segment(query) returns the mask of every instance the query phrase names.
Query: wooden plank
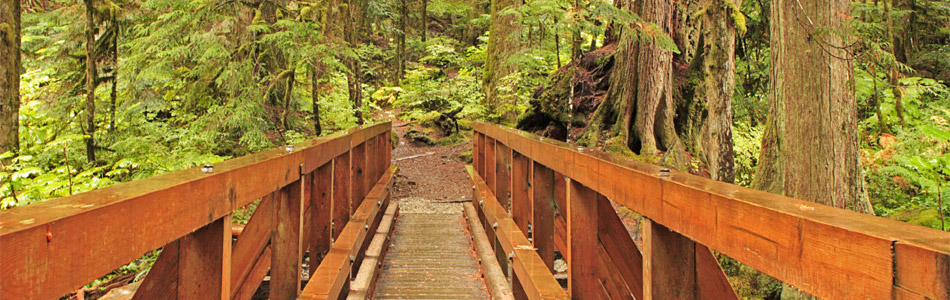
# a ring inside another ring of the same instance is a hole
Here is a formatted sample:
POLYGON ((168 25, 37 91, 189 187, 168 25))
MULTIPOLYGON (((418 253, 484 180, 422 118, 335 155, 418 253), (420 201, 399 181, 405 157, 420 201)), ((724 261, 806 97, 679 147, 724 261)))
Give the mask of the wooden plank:
POLYGON ((611 264, 616 267, 616 276, 623 279, 625 284, 636 299, 643 299, 643 267, 642 254, 630 235, 608 199, 602 196, 598 198, 598 234, 600 243, 608 257, 611 264))
POLYGON ((297 180, 302 165, 316 168, 346 149, 351 141, 349 135, 357 131, 371 136, 384 132, 390 124, 386 123, 338 133, 296 144, 293 153, 281 148, 216 163, 212 173, 205 173, 196 168, 175 172, 26 206, 0 211, 0 245, 4 245, 0 255, 0 288, 6 297, 17 299, 46 299, 57 298, 86 284, 141 256, 231 213, 233 209, 243 206, 297 180), (134 244, 127 242, 130 236, 136 236, 134 244), (53 238, 47 242, 47 233, 53 238), (136 224, 131 230, 128 224, 136 224))
POLYGON ((941 255, 950 254, 950 236, 941 231, 748 189, 675 171, 668 177, 659 176, 660 167, 590 150, 577 151, 577 147, 551 140, 539 141, 535 135, 478 122, 476 131, 485 134, 487 139, 496 139, 520 153, 531 153, 530 158, 587 186, 615 201, 699 243, 821 298, 872 298, 895 292, 894 242, 917 245, 941 255))
POLYGON ((528 158, 518 153, 512 152, 511 191, 511 216, 522 232, 529 234, 528 238, 532 238, 531 234, 533 230, 532 220, 533 218, 533 206, 531 202, 532 194, 532 186, 530 176, 530 172, 532 164, 528 158), (529 226, 532 227, 529 231, 529 226))
POLYGON ((483 142, 484 137, 482 134, 475 132, 473 135, 473 160, 472 164, 474 167, 476 172, 484 177, 484 167, 483 163, 484 159, 484 151, 483 147, 484 141, 483 142))
POLYGON ((895 272, 896 288, 908 298, 913 298, 909 295, 917 295, 926 299, 932 299, 945 300, 950 299, 950 255, 938 253, 932 249, 928 249, 917 245, 896 242, 895 247, 895 272))
POLYGON ((737 294, 730 284, 727 277, 715 256, 708 248, 700 244, 695 244, 695 250, 697 293, 700 299, 711 299, 740 300, 737 294))
POLYGON ((538 164, 532 162, 533 168, 533 221, 533 244, 541 258, 553 273, 554 267, 554 254, 555 250, 554 239, 554 223, 555 181, 554 172, 550 169, 538 164))
POLYGON ((230 275, 231 281, 232 294, 245 285, 246 280, 260 256, 269 243, 274 224, 274 193, 263 198, 259 203, 244 229, 241 235, 232 247, 232 254, 231 267, 232 271, 230 275))
POLYGON ((269 271, 272 259, 271 247, 267 246, 251 268, 243 285, 239 286, 232 294, 232 300, 250 300, 259 288, 263 280, 269 271))
POLYGON ((568 252, 566 256, 568 264, 568 287, 569 293, 573 299, 592 299, 601 298, 602 289, 597 279, 597 271, 598 219, 597 194, 592 190, 572 180, 568 186, 567 213, 567 234, 568 252))
POLYGON ((215 299, 226 300, 230 299, 230 275, 232 238, 231 237, 231 215, 226 216, 180 239, 178 266, 179 271, 178 282, 178 300, 190 299, 199 300, 215 299))
POLYGON ((350 180, 351 184, 350 188, 351 198, 350 210, 355 210, 362 202, 366 195, 366 183, 368 179, 364 173, 366 164, 366 149, 365 144, 366 143, 355 146, 351 152, 350 173, 350 180))
POLYGON ((176 240, 164 246, 159 256, 153 264, 149 272, 132 298, 134 300, 172 300, 177 299, 178 291, 179 263, 179 240, 176 240))
POLYGON ((332 185, 332 214, 333 218, 331 224, 332 238, 336 239, 342 231, 344 225, 348 222, 350 217, 351 200, 350 188, 351 184, 350 179, 350 152, 346 152, 333 160, 333 173, 334 173, 332 185))
POLYGON ((602 293, 607 296, 602 298, 616 299, 637 299, 621 276, 618 276, 621 266, 615 264, 606 251, 602 244, 598 244, 596 250, 597 266, 595 272, 597 281, 600 285, 602 293))
POLYGON ((331 162, 317 169, 311 178, 313 187, 310 191, 311 213, 310 226, 310 263, 309 267, 311 274, 316 268, 315 262, 320 261, 329 249, 331 244, 332 198, 333 166, 331 162))
POLYGON ((493 194, 495 194, 500 204, 510 212, 511 206, 511 156, 512 156, 510 148, 501 143, 495 143, 495 180, 494 185, 489 185, 492 189, 493 194))
POLYGON ((298 182, 281 189, 275 203, 275 222, 271 241, 272 257, 269 290, 271 299, 289 299, 296 298, 300 290, 301 265, 303 253, 302 233, 303 229, 302 196, 302 182, 298 182))
POLYGON ((497 161, 496 152, 496 140, 488 138, 485 147, 486 154, 485 169, 485 173, 486 173, 484 178, 487 185, 492 188, 493 194, 496 182, 496 159, 497 161))
MULTIPOLYGON (((569 299, 568 295, 561 287, 548 267, 541 259, 538 254, 507 212, 497 200, 481 177, 469 165, 467 169, 477 191, 477 200, 483 202, 483 211, 486 220, 492 224, 497 224, 495 231, 495 236, 498 243, 496 253, 500 252, 504 257, 499 262, 505 261, 510 264, 512 273, 519 281, 520 286, 524 291, 528 299, 569 299), (508 259, 509 254, 512 258, 508 259)), ((486 227, 486 232, 491 227, 486 227)))
POLYGON ((698 299, 697 291, 695 257, 695 243, 688 239, 651 220, 644 218, 643 241, 643 295, 645 300, 658 299, 698 299))

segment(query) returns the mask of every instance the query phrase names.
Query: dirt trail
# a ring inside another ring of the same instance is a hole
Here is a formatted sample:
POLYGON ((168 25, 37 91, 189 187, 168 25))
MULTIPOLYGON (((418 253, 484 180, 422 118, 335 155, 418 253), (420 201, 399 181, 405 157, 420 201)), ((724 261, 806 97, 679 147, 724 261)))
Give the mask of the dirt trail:
POLYGON ((471 142, 465 142, 452 146, 436 146, 418 145, 408 140, 405 136, 410 127, 406 123, 390 116, 394 113, 389 111, 387 118, 393 119, 394 131, 400 136, 397 148, 393 150, 393 157, 399 168, 394 198, 400 201, 401 212, 428 212, 433 213, 440 212, 461 214, 461 201, 470 201, 472 194, 471 184, 465 172, 465 165, 453 157, 471 148, 471 142))

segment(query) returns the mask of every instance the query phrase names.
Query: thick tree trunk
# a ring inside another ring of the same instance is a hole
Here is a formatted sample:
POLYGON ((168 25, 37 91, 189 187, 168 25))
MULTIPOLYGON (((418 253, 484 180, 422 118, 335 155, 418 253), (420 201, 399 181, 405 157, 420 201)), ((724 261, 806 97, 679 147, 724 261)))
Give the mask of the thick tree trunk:
MULTIPOLYGON (((770 110, 753 188, 868 214, 874 213, 866 192, 858 141, 856 104, 853 93, 853 74, 850 54, 837 48, 850 43, 840 37, 848 34, 815 34, 816 29, 838 32, 845 30, 846 16, 849 12, 849 0, 800 0, 781 0, 771 3, 771 55, 770 110), (802 19, 814 21, 814 27, 801 25, 802 19)), ((812 297, 786 285, 782 293, 782 299, 808 299, 812 297)))
POLYGON ((85 70, 87 94, 85 106, 86 115, 85 124, 86 137, 86 148, 87 160, 90 162, 96 162, 95 145, 95 133, 96 129, 95 116, 95 91, 98 84, 95 47, 95 36, 94 5, 93 0, 85 0, 85 11, 86 23, 85 27, 86 49, 86 55, 85 70))
POLYGON ((522 0, 491 0, 491 19, 488 48, 485 68, 485 89, 487 106, 491 114, 500 114, 503 121, 513 121, 516 113, 507 109, 514 106, 517 98, 513 95, 505 95, 500 92, 503 78, 515 71, 515 67, 509 62, 509 58, 519 52, 521 47, 519 35, 522 30, 515 16, 500 14, 503 10, 509 7, 519 7, 522 0))
POLYGON ((1 1, 0 6, 0 41, 0 154, 7 152, 17 152, 19 148, 18 137, 19 124, 18 120, 20 101, 19 93, 21 64, 20 43, 20 8, 19 1, 1 1))
MULTIPOLYGON (((846 29, 846 19, 841 16, 849 14, 849 0, 802 0, 800 8, 797 0, 779 0, 771 6, 771 67, 770 100, 776 103, 771 108, 769 125, 773 128, 778 147, 763 147, 763 159, 777 158, 777 167, 783 181, 783 193, 788 196, 866 213, 872 212, 865 189, 858 142, 856 103, 853 94, 853 73, 849 54, 837 47, 850 43, 836 34, 816 34, 805 30, 799 23, 805 13, 816 27, 838 32, 846 29), (766 149, 779 152, 776 156, 766 153, 766 149)), ((775 142, 765 140, 762 145, 770 145, 775 142)))
POLYGON ((703 62, 703 68, 705 75, 703 90, 707 104, 707 117, 704 123, 703 138, 707 168, 712 179, 727 182, 733 182, 735 177, 732 129, 732 106, 731 101, 734 91, 735 65, 735 41, 737 29, 735 21, 732 16, 733 9, 741 6, 741 0, 714 0, 703 17, 703 33, 706 45, 703 62))
MULTIPOLYGON (((688 167, 688 158, 674 127, 675 107, 672 96, 672 52, 664 49, 654 41, 639 41, 629 33, 621 33, 610 80, 607 96, 592 116, 590 122, 578 142, 590 145, 603 141, 610 147, 623 146, 640 154, 649 161, 660 162, 657 155, 660 150, 667 151, 662 163, 679 168, 688 167)), ((627 8, 639 15, 644 21, 656 24, 658 30, 667 35, 671 34, 674 4, 668 1, 654 0, 627 3, 627 8)), ((635 30, 628 27, 619 30, 635 30)))

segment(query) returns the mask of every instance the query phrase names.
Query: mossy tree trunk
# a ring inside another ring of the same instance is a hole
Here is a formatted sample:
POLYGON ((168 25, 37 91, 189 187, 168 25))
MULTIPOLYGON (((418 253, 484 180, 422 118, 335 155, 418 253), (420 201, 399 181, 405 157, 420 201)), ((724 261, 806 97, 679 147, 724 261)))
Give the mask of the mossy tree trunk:
POLYGON ((96 97, 95 92, 98 85, 98 75, 96 62, 95 39, 95 30, 94 10, 95 12, 94 0, 85 0, 85 40, 86 44, 85 48, 86 52, 85 61, 86 92, 85 113, 86 154, 89 162, 96 162, 95 143, 95 133, 96 129, 95 116, 95 103, 96 97))
POLYGON ((404 77, 406 66, 406 40, 408 33, 407 33, 409 18, 408 0, 400 0, 399 8, 400 10, 399 25, 397 57, 398 63, 397 67, 396 84, 398 85, 399 83, 404 77))
POLYGON ((20 6, 19 1, 2 1, 0 5, 0 39, 0 153, 11 152, 17 152, 19 147, 18 138, 19 124, 18 120, 20 101, 19 93, 21 62, 20 46, 21 42, 20 31, 20 6))
POLYGON ((741 0, 708 0, 712 1, 703 17, 703 33, 705 44, 703 63, 704 79, 702 85, 702 93, 705 97, 707 104, 707 116, 703 126, 703 136, 706 165, 711 178, 718 181, 733 182, 735 178, 733 141, 732 132, 732 105, 731 100, 734 92, 735 70, 735 40, 737 32, 737 26, 744 27, 741 20, 741 12, 737 10, 741 5, 741 0))
MULTIPOLYGON (((588 126, 579 142, 590 144, 604 139, 610 146, 623 145, 651 161, 655 161, 660 150, 667 152, 663 163, 676 167, 687 167, 686 152, 674 128, 675 106, 672 93, 673 73, 672 65, 673 53, 653 41, 646 40, 640 41, 630 32, 621 32, 607 96, 594 113, 588 126)), ((645 0, 625 4, 626 8, 639 15, 643 21, 656 24, 661 33, 671 35, 674 4, 668 1, 652 0, 645 0)), ((624 27, 621 31, 633 30, 624 27)))
MULTIPOLYGON (((348 69, 347 75, 349 98, 352 104, 355 116, 359 125, 364 123, 362 112, 362 77, 361 62, 358 56, 354 57, 348 57, 343 60, 348 69)), ((353 51, 356 52, 361 42, 364 26, 365 2, 360 0, 349 0, 347 7, 347 22, 352 28, 345 30, 346 42, 353 51)))
POLYGON ((516 17, 509 14, 500 13, 508 7, 516 8, 521 5, 522 0, 491 0, 491 19, 486 63, 485 67, 484 84, 487 106, 491 114, 500 114, 502 121, 513 121, 515 117, 514 112, 509 109, 516 104, 516 95, 502 93, 501 90, 505 90, 503 79, 515 71, 515 66, 508 60, 514 55, 519 52, 521 47, 519 35, 521 31, 521 27, 516 17))

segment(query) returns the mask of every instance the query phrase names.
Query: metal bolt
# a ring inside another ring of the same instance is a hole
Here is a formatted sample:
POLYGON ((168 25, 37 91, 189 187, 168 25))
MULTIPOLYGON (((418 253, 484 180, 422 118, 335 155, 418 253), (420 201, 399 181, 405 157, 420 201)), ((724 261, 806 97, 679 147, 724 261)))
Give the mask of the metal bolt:
POLYGON ((203 164, 201 171, 204 173, 212 173, 213 171, 214 166, 211 164, 205 164, 204 166, 203 164))
POLYGON ((382 203, 381 200, 378 200, 377 202, 377 206, 381 206, 382 203))
POLYGON ((513 261, 514 252, 513 251, 509 253, 508 252, 508 257, 509 261, 513 261))
POLYGON ((494 229, 497 229, 498 225, 497 221, 496 223, 495 221, 492 225, 493 230, 494 229))
POLYGON ((369 229, 369 225, 367 224, 365 225, 364 226, 364 230, 368 230, 369 229))
POLYGON ((479 200, 479 206, 483 206, 484 204, 484 200, 479 200))
POLYGON ((659 170, 659 175, 662 177, 669 177, 670 175, 670 169, 664 168, 659 170))
POLYGON ((355 261, 355 257, 352 255, 350 255, 349 258, 350 262, 354 262, 355 261))
POLYGON ((293 152, 295 147, 293 146, 295 145, 287 145, 285 148, 285 149, 288 153, 293 152))

